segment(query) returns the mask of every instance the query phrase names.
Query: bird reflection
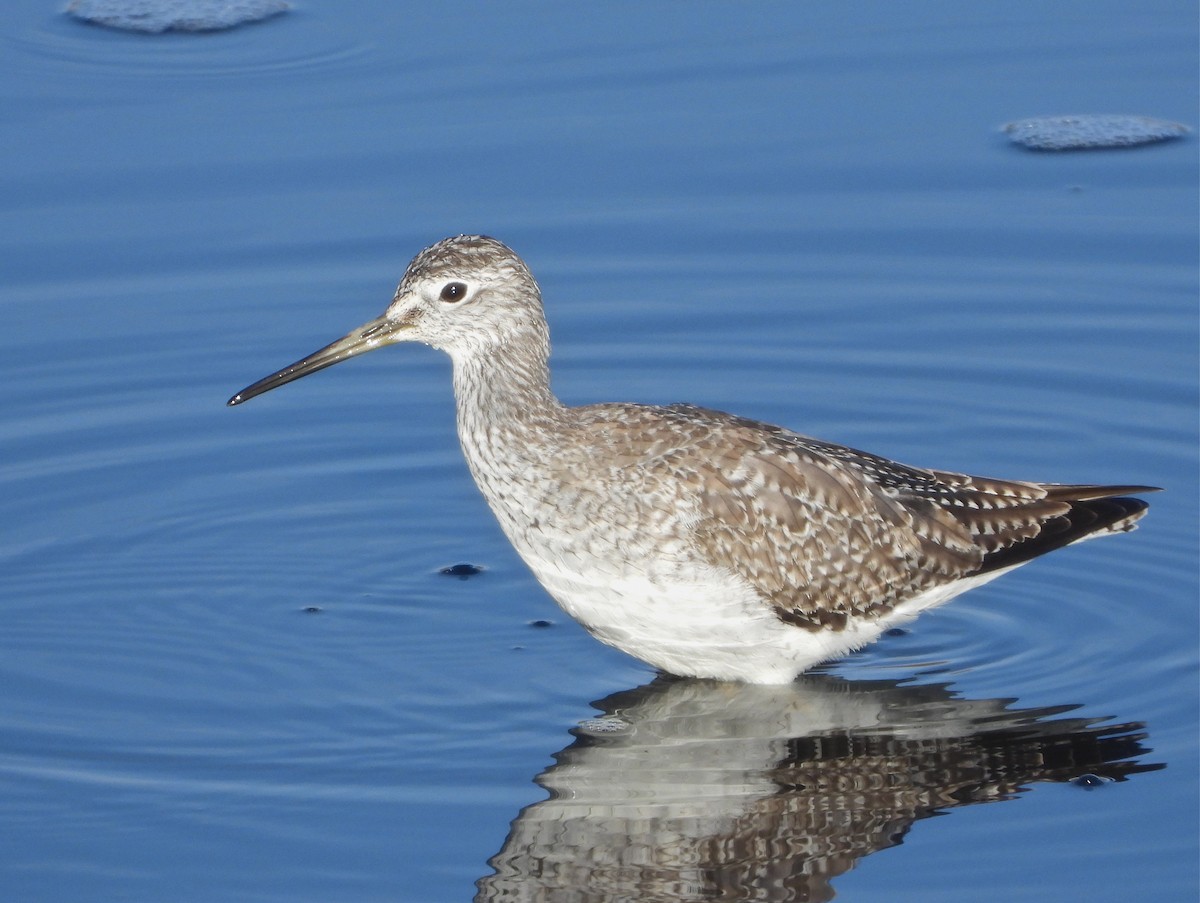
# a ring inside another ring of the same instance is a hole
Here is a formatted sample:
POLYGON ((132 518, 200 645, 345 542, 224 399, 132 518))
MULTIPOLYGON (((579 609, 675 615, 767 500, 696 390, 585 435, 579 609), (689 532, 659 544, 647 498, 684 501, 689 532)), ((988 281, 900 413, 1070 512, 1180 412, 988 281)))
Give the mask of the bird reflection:
POLYGON ((853 681, 816 673, 783 687, 660 678, 645 686, 613 695, 595 704, 604 714, 572 731, 576 739, 537 780, 551 798, 526 807, 514 821, 502 850, 489 861, 495 873, 478 881, 477 901, 684 901, 699 900, 826 901, 836 896, 830 882, 870 853, 897 845, 915 821, 958 806, 1011 799, 1038 781, 1120 780, 1164 766, 1136 761, 1147 753, 1141 724, 1061 716, 1079 706, 1011 709, 1012 699, 961 700, 943 685, 907 685, 890 681, 853 681))

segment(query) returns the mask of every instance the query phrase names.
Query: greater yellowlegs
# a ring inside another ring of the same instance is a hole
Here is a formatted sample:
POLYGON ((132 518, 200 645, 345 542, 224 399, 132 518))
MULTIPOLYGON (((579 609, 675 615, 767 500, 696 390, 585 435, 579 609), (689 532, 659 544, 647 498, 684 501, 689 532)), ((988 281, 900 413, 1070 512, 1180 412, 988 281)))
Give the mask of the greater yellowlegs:
POLYGON ((756 421, 688 405, 653 406, 619 403, 573 407, 562 405, 549 388, 549 337, 538 285, 526 264, 509 247, 487 236, 461 235, 440 241, 414 257, 384 314, 313 354, 249 386, 229 400, 230 406, 372 349, 402 342, 421 342, 449 353, 452 360, 459 438, 471 473, 510 541, 549 593, 597 638, 672 674, 782 684, 811 666, 872 642, 886 629, 1038 556, 1082 539, 1131 529, 1148 505, 1125 495, 1154 487, 1050 484, 989 479, 913 467, 756 421))

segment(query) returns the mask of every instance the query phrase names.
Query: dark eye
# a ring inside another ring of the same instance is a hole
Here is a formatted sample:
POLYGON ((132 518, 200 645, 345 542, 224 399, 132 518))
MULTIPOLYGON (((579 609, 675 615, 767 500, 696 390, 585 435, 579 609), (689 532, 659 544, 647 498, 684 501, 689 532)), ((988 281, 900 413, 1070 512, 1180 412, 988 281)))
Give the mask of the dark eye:
POLYGON ((468 287, 465 283, 456 281, 447 283, 442 289, 440 295, 440 300, 448 302, 456 302, 463 299, 467 295, 468 287))

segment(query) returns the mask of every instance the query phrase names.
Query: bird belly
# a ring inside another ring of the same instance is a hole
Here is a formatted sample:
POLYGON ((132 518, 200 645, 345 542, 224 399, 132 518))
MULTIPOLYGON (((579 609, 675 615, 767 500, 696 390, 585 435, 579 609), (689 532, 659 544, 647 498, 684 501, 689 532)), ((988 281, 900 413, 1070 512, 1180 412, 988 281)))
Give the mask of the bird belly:
POLYGON ((803 671, 823 661, 839 657, 877 638, 884 628, 878 621, 855 622, 841 630, 810 631, 780 620, 772 607, 748 584, 733 575, 710 569, 705 573, 655 577, 586 571, 565 565, 562 561, 529 555, 525 559, 540 582, 568 614, 583 625, 594 637, 662 670, 675 675, 768 684, 788 683, 803 671))
POLYGON ((778 618, 774 608, 746 582, 731 574, 707 567, 666 575, 631 574, 595 561, 588 567, 562 559, 522 554, 537 578, 567 614, 579 622, 597 639, 672 675, 763 684, 785 684, 821 662, 837 659, 874 641, 887 629, 993 579, 1010 569, 959 579, 921 592, 880 617, 853 619, 842 629, 809 630, 778 618))

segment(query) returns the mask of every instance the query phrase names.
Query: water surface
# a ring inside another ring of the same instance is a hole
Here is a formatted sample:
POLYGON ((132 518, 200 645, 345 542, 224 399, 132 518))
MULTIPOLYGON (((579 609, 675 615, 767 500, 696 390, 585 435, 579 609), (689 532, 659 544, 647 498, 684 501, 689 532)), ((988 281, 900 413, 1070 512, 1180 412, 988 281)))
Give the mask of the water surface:
MULTIPOLYGON (((4 282, 0 339, 0 686, 1 885, 13 900, 457 900, 555 892, 519 864, 548 861, 537 825, 564 818, 595 840, 614 823, 568 810, 572 792, 622 811, 657 856, 735 835, 721 866, 773 889, 822 842, 790 788, 834 772, 851 788, 892 781, 894 808, 811 802, 814 813, 892 812, 826 872, 828 890, 847 900, 1195 899, 1197 820, 1197 313, 1196 142, 1049 156, 1012 147, 996 127, 1022 117, 1091 110, 1195 122, 1197 23, 1190 4, 869 4, 850 12, 778 3, 572 7, 544 4, 413 8, 308 3, 269 23, 217 35, 130 36, 74 23, 47 4, 18 0, 0 28, 4 282), (370 355, 229 411, 228 395, 381 312, 408 259, 425 244, 458 231, 490 232, 519 250, 542 281, 555 345, 555 388, 565 400, 694 401, 921 464, 1006 477, 1164 485, 1137 533, 1070 549, 978 590, 782 696, 710 688, 663 689, 645 666, 595 642, 556 609, 501 537, 456 450, 447 360, 422 347, 370 355), (608 712, 661 740, 625 774, 651 802, 630 808, 612 774, 633 735, 576 727, 608 712), (709 764, 706 808, 670 809, 695 789, 697 762, 709 764), (1025 767, 1044 742, 1075 751, 1051 770, 1025 767), (979 748, 1013 752, 1003 781, 979 748), (465 581, 438 572, 464 561, 485 569, 465 581), (1086 773, 1119 778, 1090 790, 1072 781, 1086 773), (672 729, 692 732, 676 757, 672 729)), ((590 870, 569 868, 558 891, 586 899, 590 870)))

